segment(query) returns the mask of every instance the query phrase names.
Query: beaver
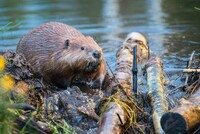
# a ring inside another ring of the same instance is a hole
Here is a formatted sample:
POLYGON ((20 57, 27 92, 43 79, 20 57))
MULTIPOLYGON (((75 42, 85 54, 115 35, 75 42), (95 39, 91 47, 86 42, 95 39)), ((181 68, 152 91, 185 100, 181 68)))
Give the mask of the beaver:
POLYGON ((60 88, 65 88, 70 85, 76 77, 80 80, 84 80, 88 82, 92 88, 101 88, 107 73, 105 64, 102 50, 100 46, 96 43, 92 37, 83 35, 83 34, 73 27, 59 22, 48 22, 37 27, 31 31, 25 34, 20 40, 17 47, 17 53, 22 54, 30 64, 32 66, 34 74, 43 78, 47 81, 55 85, 60 88))

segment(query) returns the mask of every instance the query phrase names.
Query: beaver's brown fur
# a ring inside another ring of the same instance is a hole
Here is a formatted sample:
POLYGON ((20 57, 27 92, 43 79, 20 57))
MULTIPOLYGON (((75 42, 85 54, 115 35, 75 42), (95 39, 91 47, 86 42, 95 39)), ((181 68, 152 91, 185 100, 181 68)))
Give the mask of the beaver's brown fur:
POLYGON ((106 73, 106 69, 103 57, 103 53, 102 50, 93 39, 93 38, 89 36, 85 36, 76 29, 72 27, 62 23, 56 22, 50 22, 42 25, 34 29, 23 36, 19 42, 17 49, 17 52, 23 54, 27 60, 33 68, 35 74, 41 76, 46 80, 51 82, 57 86, 63 88, 70 85, 74 78, 78 76, 81 79, 88 79, 91 81, 91 85, 95 88, 100 88, 105 78, 106 73))

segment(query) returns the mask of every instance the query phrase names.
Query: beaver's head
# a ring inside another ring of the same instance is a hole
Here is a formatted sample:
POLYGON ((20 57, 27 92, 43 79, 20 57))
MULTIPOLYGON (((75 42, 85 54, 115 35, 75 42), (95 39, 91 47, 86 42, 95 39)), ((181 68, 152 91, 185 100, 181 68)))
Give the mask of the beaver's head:
POLYGON ((65 65, 69 68, 70 68, 75 71, 81 71, 91 72, 96 71, 96 70, 100 64, 103 58, 102 50, 91 37, 87 36, 82 36, 84 37, 72 37, 68 39, 67 39, 63 42, 63 46, 64 47, 60 48, 59 54, 60 58, 56 59, 59 60, 56 62, 61 62, 63 65, 64 67, 65 65))
POLYGON ((105 64, 103 58, 103 54, 102 50, 93 39, 92 37, 88 36, 83 36, 79 37, 73 37, 63 40, 63 46, 58 49, 60 50, 55 52, 52 57, 60 57, 56 59, 54 58, 53 61, 59 64, 56 64, 62 66, 62 72, 66 72, 69 73, 68 70, 71 70, 71 75, 73 75, 73 78, 80 77, 80 76, 85 78, 79 78, 92 82, 91 86, 95 88, 100 88, 105 78, 106 72, 105 64))

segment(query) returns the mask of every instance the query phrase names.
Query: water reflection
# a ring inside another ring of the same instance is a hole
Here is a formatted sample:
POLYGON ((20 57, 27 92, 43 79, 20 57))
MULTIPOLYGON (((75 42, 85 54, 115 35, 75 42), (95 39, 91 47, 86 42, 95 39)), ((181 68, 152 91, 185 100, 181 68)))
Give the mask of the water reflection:
POLYGON ((103 35, 102 36, 105 41, 102 45, 101 43, 102 48, 105 50, 105 58, 108 57, 107 60, 108 64, 109 62, 112 69, 115 64, 115 62, 112 62, 116 60, 116 57, 114 51, 115 53, 118 47, 119 49, 120 42, 117 42, 122 40, 118 37, 119 33, 123 31, 123 24, 122 26, 123 21, 121 20, 119 12, 120 8, 120 5, 119 0, 104 0, 104 2, 102 10, 102 16, 103 20, 102 22, 105 26, 104 25, 105 29, 109 29, 107 34, 103 35), (107 49, 106 50, 108 44, 112 44, 112 47, 110 47, 107 49), (113 57, 111 58, 109 58, 109 57, 113 57), (114 53, 109 53, 112 52, 114 53))
POLYGON ((152 29, 151 31, 153 32, 149 33, 149 34, 148 38, 150 42, 150 45, 149 45, 152 50, 155 50, 151 53, 153 53, 153 55, 162 56, 162 54, 166 52, 166 50, 163 46, 166 40, 164 39, 166 38, 164 34, 169 33, 171 33, 170 29, 167 29, 166 26, 164 19, 164 18, 166 15, 162 10, 162 0, 150 0, 152 1, 148 1, 147 5, 148 5, 147 11, 148 17, 148 22, 147 20, 148 26, 148 27, 152 29))
POLYGON ((200 54, 200 37, 199 39, 200 33, 200 11, 194 9, 195 6, 199 6, 199 2, 195 1, 191 2, 192 1, 185 0, 182 2, 175 0, 170 2, 166 0, 163 0, 162 5, 163 10, 167 15, 165 19, 167 26, 168 29, 171 29, 172 33, 167 35, 166 37, 166 41, 164 45, 165 49, 169 50, 168 51, 167 53, 163 54, 165 56, 164 59, 165 62, 170 64, 172 63, 180 67, 184 67, 186 66, 186 62, 188 58, 194 49, 196 53, 200 54))
POLYGON ((198 1, 181 0, 181 2, 177 0, 170 1, 164 0, 127 1, 117 0, 75 0, 67 0, 69 1, 61 0, 37 1, 17 0, 19 1, 5 0, 0 0, 0 27, 10 22, 21 23, 19 27, 12 28, 7 32, 0 32, 0 50, 9 49, 15 49, 19 39, 24 34, 29 30, 45 22, 52 21, 58 21, 66 23, 76 27, 82 32, 93 36, 98 43, 100 44, 104 51, 106 59, 112 67, 114 67, 115 61, 115 52, 121 44, 127 33, 134 31, 142 32, 148 39, 152 50, 154 54, 160 56, 163 60, 166 68, 175 67, 185 67, 185 62, 193 50, 200 54, 200 11, 193 9, 200 5, 198 1))

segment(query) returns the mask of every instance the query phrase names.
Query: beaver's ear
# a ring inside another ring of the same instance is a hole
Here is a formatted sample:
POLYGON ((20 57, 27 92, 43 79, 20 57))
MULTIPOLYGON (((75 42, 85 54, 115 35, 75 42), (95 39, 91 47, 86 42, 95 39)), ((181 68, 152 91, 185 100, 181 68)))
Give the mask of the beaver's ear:
POLYGON ((68 47, 70 43, 69 39, 66 40, 64 46, 65 44, 65 48, 69 48, 68 47))

